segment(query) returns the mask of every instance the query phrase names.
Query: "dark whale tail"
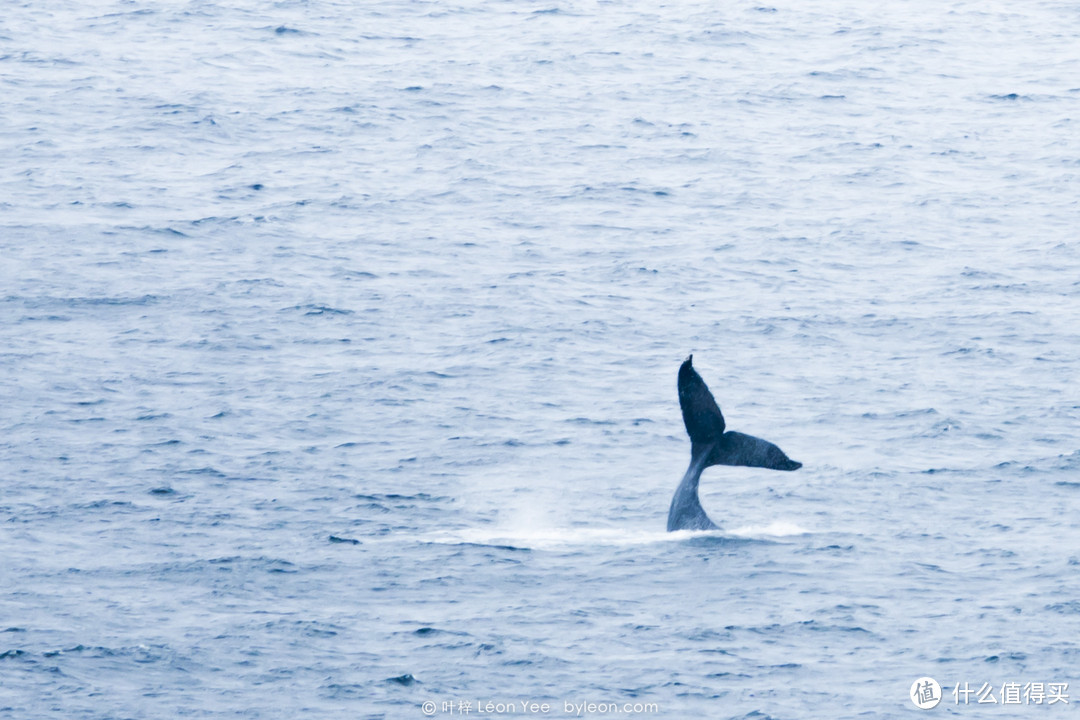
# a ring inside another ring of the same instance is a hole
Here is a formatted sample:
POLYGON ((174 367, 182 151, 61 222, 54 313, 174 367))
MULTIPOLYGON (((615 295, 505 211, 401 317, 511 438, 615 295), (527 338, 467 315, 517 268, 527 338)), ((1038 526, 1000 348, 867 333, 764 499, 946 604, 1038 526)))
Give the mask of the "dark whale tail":
POLYGON ((692 444, 690 465, 673 497, 667 525, 669 531, 681 529, 713 529, 717 527, 708 517, 701 506, 698 497, 698 483, 703 469, 715 465, 746 466, 788 471, 799 469, 802 464, 789 458, 779 447, 765 440, 733 431, 725 432, 726 424, 718 405, 705 383, 693 367, 691 354, 680 367, 678 378, 678 392, 684 423, 692 444))
POLYGON ((716 442, 724 432, 726 424, 721 412, 713 396, 700 376, 692 366, 692 354, 680 366, 678 377, 678 394, 684 423, 694 448, 716 442))

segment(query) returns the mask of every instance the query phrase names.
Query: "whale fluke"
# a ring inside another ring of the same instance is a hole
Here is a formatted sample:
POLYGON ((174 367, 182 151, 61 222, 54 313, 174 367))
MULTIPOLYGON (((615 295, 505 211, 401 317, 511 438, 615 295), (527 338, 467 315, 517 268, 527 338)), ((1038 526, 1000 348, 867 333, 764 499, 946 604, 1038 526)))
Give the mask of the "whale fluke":
POLYGON ((681 365, 678 376, 678 393, 685 426, 692 443, 690 464, 672 499, 667 526, 668 531, 684 529, 704 530, 718 527, 708 518, 698 499, 698 486, 701 474, 705 468, 715 465, 746 466, 788 471, 799 469, 802 464, 789 458, 779 447, 763 439, 733 431, 725 432, 726 424, 718 405, 705 383, 693 367, 691 354, 681 365))
POLYGON ((713 442, 723 434, 726 424, 721 412, 713 396, 700 376, 692 366, 692 354, 681 365, 678 376, 678 394, 684 422, 688 434, 694 446, 713 442))

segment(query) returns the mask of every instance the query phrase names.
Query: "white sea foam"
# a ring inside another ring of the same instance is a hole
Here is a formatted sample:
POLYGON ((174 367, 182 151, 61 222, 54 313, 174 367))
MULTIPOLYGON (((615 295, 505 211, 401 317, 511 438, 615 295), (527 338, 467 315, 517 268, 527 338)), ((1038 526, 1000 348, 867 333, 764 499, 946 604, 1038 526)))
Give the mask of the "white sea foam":
POLYGON ((774 521, 766 525, 751 525, 733 529, 728 532, 732 535, 749 538, 770 537, 788 537, 810 534, 808 530, 795 523, 787 521, 774 521))
POLYGON ((416 540, 445 543, 473 543, 487 545, 503 545, 533 548, 557 548, 598 545, 624 546, 629 545, 645 545, 683 539, 687 534, 658 531, 638 531, 614 528, 565 528, 551 527, 520 531, 502 530, 471 529, 450 533, 438 533, 428 536, 418 536, 416 540))
MULTIPOLYGON (((709 531, 697 531, 683 530, 674 532, 621 528, 555 527, 523 529, 499 529, 473 528, 457 531, 418 536, 412 539, 421 542, 433 542, 450 544, 469 543, 545 549, 600 545, 623 546, 678 542, 698 537, 758 539, 767 538, 780 538, 809 534, 807 530, 794 523, 783 521, 776 521, 765 525, 747 526, 729 530, 723 528, 709 531)), ((386 541, 400 542, 401 538, 387 539, 386 541)))

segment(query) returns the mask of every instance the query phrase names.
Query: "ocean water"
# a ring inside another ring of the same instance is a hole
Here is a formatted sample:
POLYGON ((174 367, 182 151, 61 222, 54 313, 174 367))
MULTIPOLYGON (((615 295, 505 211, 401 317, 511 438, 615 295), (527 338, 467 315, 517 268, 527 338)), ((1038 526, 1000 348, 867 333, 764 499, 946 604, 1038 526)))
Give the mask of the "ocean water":
POLYGON ((1080 124, 1080 9, 1071 2, 678 2, 547 0, 231 2, 46 0, 5 4, 0 33, 0 718, 271 718, 568 717, 853 718, 919 716, 908 690, 923 675, 941 683, 941 713, 963 717, 1067 717, 1080 702, 1080 396, 1080 124), (668 503, 690 457, 674 385, 678 365, 690 352, 733 429, 769 438, 805 466, 795 473, 711 467, 702 478, 701 501, 721 531, 664 533, 668 503))

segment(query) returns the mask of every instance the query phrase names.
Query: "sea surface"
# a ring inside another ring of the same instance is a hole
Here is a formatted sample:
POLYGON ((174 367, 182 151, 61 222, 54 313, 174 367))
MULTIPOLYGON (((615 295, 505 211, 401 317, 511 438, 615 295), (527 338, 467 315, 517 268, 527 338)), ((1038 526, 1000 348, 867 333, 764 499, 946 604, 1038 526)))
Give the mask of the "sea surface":
POLYGON ((1080 678, 1080 4, 1055 0, 958 2, 477 0, 429 1, 16 0, 0 11, 0 718, 23 719, 557 717, 816 719, 923 717, 908 691, 924 675, 940 683, 939 717, 1075 718, 1080 678), (701 501, 721 531, 665 533, 668 502, 690 459, 674 381, 690 352, 733 429, 770 439, 805 467, 794 473, 715 466, 702 476, 701 501))

